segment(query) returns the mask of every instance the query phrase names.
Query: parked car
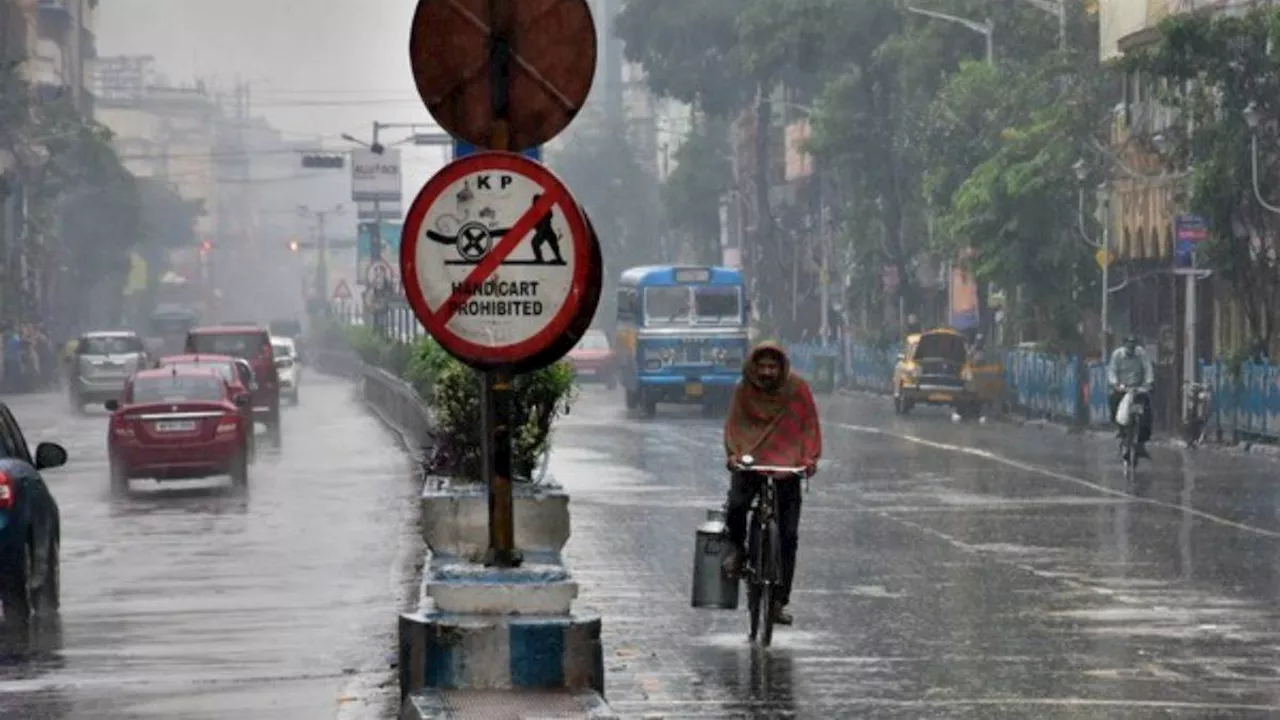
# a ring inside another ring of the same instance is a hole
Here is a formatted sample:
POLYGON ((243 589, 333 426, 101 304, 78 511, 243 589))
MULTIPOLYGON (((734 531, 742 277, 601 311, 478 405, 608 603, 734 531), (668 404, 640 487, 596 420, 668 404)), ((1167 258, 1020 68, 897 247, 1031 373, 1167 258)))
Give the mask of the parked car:
POLYGON ((960 332, 945 328, 939 328, 908 336, 903 353, 899 354, 893 375, 893 394, 895 409, 899 414, 908 414, 915 405, 922 404, 951 406, 960 417, 976 417, 980 410, 980 402, 969 383, 967 340, 960 332))
POLYGON ((70 362, 69 400, 73 410, 80 413, 86 404, 98 404, 113 398, 118 398, 126 381, 134 372, 147 366, 147 351, 141 338, 135 333, 128 331, 103 331, 84 334, 79 339, 70 362))
POLYGON ((9 408, 0 402, 0 602, 3 606, 6 623, 26 623, 32 614, 57 611, 60 600, 60 518, 58 506, 43 478, 42 471, 59 467, 68 462, 65 449, 54 443, 42 442, 37 446, 33 458, 23 433, 9 408))
POLYGON ((257 389, 252 391, 252 404, 254 415, 267 426, 268 432, 278 444, 280 436, 280 385, 270 336, 265 328, 253 326, 211 326, 192 329, 188 334, 185 352, 196 354, 220 354, 243 358, 250 363, 257 381, 257 389))
POLYGON ((607 335, 602 331, 593 329, 587 331, 577 345, 570 351, 568 358, 579 379, 605 383, 609 389, 614 389, 617 381, 615 357, 607 335))
POLYGON ((213 370, 229 385, 232 401, 242 397, 247 398, 239 405, 243 417, 247 443, 252 457, 254 450, 254 416, 252 406, 252 393, 257 384, 252 368, 246 360, 226 355, 213 355, 183 354, 163 357, 156 363, 156 368, 200 369, 204 368, 213 370))
POLYGON ((299 402, 299 385, 301 372, 300 361, 296 344, 292 339, 272 336, 271 340, 276 367, 279 378, 281 395, 292 405, 296 406, 299 402))
POLYGON ((127 492, 129 479, 152 478, 158 480, 196 479, 229 474, 235 487, 247 487, 250 448, 247 444, 242 409, 251 402, 244 394, 234 397, 226 381, 214 369, 170 367, 140 371, 128 383, 121 400, 110 400, 105 405, 113 414, 107 431, 112 491, 127 492))

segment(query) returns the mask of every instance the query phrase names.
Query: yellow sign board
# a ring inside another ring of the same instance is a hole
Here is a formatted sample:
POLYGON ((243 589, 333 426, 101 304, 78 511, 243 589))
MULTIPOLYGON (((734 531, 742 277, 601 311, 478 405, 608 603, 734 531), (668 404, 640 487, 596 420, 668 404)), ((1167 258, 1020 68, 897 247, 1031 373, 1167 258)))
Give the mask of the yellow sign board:
POLYGON ((1110 259, 1110 263, 1114 263, 1114 254, 1102 249, 1098 249, 1095 254, 1095 260, 1100 267, 1105 267, 1110 259))

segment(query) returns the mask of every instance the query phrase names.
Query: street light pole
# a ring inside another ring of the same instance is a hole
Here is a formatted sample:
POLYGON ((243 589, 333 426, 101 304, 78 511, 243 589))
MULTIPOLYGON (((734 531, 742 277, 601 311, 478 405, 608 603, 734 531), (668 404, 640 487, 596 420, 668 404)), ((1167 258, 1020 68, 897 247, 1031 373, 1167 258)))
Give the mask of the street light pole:
POLYGON ((1244 111, 1244 117, 1251 133, 1251 148, 1252 186, 1255 197, 1260 206, 1271 213, 1280 214, 1280 207, 1267 202, 1261 191, 1259 177, 1260 173, 1259 166, 1259 141, 1257 130, 1262 121, 1261 114, 1255 103, 1250 103, 1244 111))
POLYGON ((1068 28, 1067 5, 1064 0, 1025 0, 1030 4, 1039 9, 1057 18, 1058 22, 1059 49, 1064 50, 1067 48, 1067 32, 1068 28))
POLYGON ((311 210, 307 205, 299 205, 299 215, 315 217, 317 221, 317 264, 314 287, 317 298, 317 306, 328 306, 328 283, 326 219, 330 214, 342 214, 343 206, 339 204, 328 210, 319 211, 311 210))
POLYGON ((985 55, 987 64, 994 65, 994 45, 993 40, 994 26, 990 19, 980 22, 944 13, 909 6, 905 8, 910 12, 920 15, 949 22, 963 26, 985 37, 985 55))
MULTIPOLYGON (((448 146, 452 144, 452 138, 435 127, 418 123, 389 123, 374 120, 372 124, 370 142, 367 143, 349 134, 340 135, 342 139, 364 147, 377 155, 381 155, 387 150, 380 140, 382 131, 392 129, 407 129, 415 133, 405 141, 411 141, 416 145, 448 146), (417 131, 425 127, 435 132, 421 133, 417 131)), ((378 198, 372 199, 373 220, 370 230, 370 269, 383 261, 384 245, 381 230, 383 219, 382 200, 378 198)), ((374 328, 379 331, 383 330, 384 312, 374 312, 374 328)), ((381 288, 373 286, 371 295, 375 300, 375 306, 382 307, 383 298, 378 296, 381 288)), ((368 278, 358 278, 357 282, 368 284, 368 278)))

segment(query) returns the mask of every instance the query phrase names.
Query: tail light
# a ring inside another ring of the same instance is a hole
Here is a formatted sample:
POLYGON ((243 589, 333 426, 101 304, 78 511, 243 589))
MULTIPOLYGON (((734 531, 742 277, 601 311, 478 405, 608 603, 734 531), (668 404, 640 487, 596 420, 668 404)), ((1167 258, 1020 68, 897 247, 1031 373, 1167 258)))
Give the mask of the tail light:
POLYGON ((221 435, 238 431, 239 427, 239 417, 233 414, 222 417, 216 428, 216 434, 221 435))
POLYGON ((124 416, 117 415, 112 418, 111 425, 112 434, 118 438, 127 439, 131 439, 135 437, 135 433, 128 420, 124 416))
POLYGON ((0 472, 0 510, 12 510, 16 502, 16 487, 13 478, 6 473, 0 472))

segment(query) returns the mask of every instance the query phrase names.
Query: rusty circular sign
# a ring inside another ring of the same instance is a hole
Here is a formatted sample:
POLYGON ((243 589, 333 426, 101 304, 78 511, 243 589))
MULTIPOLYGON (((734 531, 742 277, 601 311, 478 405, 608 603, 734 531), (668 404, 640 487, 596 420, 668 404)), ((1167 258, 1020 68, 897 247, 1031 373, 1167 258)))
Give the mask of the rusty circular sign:
POLYGON ((546 143, 567 127, 585 103, 594 79, 598 52, 596 30, 587 0, 418 0, 410 36, 410 60, 418 92, 433 118, 451 135, 480 147, 491 147, 496 119, 495 93, 504 47, 507 66, 507 118, 510 150, 520 151, 546 143))

